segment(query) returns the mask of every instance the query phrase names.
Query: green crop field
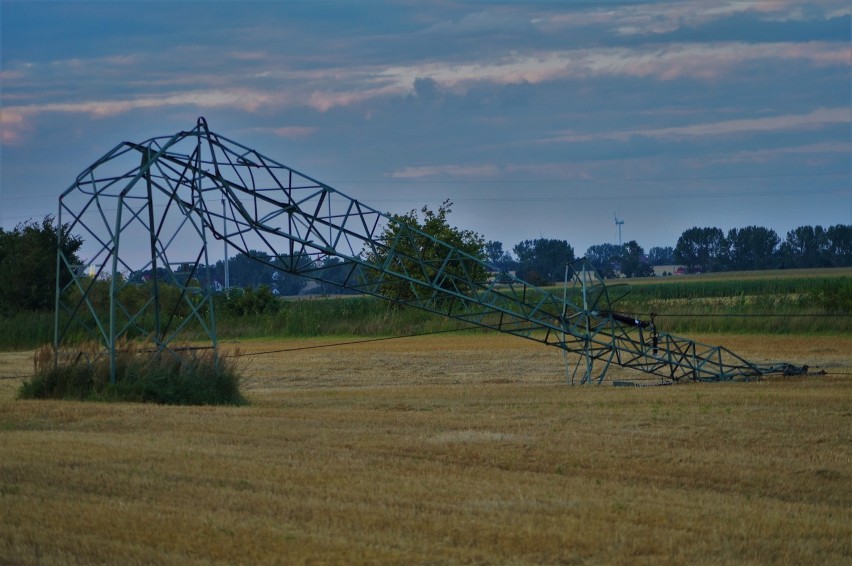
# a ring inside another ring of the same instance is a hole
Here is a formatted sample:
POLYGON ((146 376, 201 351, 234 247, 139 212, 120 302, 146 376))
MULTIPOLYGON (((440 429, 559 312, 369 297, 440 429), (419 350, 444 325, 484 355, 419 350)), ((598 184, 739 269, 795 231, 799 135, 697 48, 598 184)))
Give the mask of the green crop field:
MULTIPOLYGON (((646 320, 654 313, 659 330, 681 334, 693 332, 812 334, 844 334, 852 332, 852 268, 771 271, 733 272, 713 274, 613 280, 607 282, 611 298, 623 296, 614 303, 614 310, 632 314, 646 320)), ((558 294, 562 287, 550 287, 551 292, 558 294)))
MULTIPOLYGON (((691 332, 818 334, 844 334, 852 332, 852 268, 768 271, 606 281, 614 297, 628 286, 631 292, 614 303, 615 309, 647 319, 652 312, 657 314, 657 325, 661 331, 684 334, 691 332)), ((381 300, 357 296, 276 301, 274 309, 250 314, 234 314, 223 308, 217 312, 218 334, 224 339, 274 337, 288 338, 323 336, 386 336, 429 333, 460 328, 459 323, 441 316, 411 309, 396 308, 381 300)), ((23 313, 0 320, 0 350, 31 349, 53 340, 53 312, 23 313)), ((547 289, 558 297, 562 296, 562 287, 557 286, 547 289)))

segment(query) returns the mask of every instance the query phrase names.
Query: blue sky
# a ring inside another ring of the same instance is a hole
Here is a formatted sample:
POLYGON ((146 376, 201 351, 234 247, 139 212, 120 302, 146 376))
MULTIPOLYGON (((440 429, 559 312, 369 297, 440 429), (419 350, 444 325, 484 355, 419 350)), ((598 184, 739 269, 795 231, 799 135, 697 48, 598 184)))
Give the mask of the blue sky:
POLYGON ((0 0, 2 75, 0 148, 0 225, 8 230, 23 221, 57 213, 57 198, 83 170, 121 141, 139 141, 192 128, 198 116, 205 116, 212 130, 318 179, 378 209, 396 213, 453 200, 451 222, 511 247, 522 240, 543 237, 569 240, 579 256, 591 245, 618 240, 613 214, 624 220, 623 240, 637 240, 644 248, 675 244, 679 234, 692 226, 730 228, 757 225, 775 229, 782 238, 797 225, 852 224, 852 186, 850 5, 845 1, 532 2, 480 1, 142 2, 138 1, 60 2, 0 0))

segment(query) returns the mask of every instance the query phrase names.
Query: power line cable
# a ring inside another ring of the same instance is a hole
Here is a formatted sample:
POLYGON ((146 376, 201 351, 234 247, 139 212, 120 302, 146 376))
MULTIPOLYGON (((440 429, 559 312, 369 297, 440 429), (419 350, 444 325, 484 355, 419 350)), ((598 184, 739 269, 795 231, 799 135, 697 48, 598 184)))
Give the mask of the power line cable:
MULTIPOLYGON (((250 357, 280 353, 345 346, 401 339, 475 330, 491 330, 475 326, 471 327, 441 330, 435 331, 394 336, 365 339, 297 347, 255 352, 241 353, 236 357, 250 357)), ((655 316, 739 316, 765 316, 769 317, 798 316, 851 316, 849 315, 778 315, 774 314, 752 315, 694 315, 680 314, 664 315, 655 313, 655 316)), ((8 376, 0 376, 0 379, 19 379, 33 377, 30 375, 21 374, 8 376)), ((823 371, 821 375, 852 376, 852 372, 827 372, 823 371)), ((621 313, 632 316, 645 313, 621 313)))
MULTIPOLYGON (((635 194, 617 193, 610 195, 571 195, 504 197, 491 196, 483 197, 472 197, 452 198, 453 202, 460 203, 490 202, 513 203, 526 203, 572 201, 651 200, 664 199, 669 200, 713 199, 748 197, 770 197, 775 198, 784 196, 807 195, 821 195, 850 192, 844 188, 834 189, 801 189, 781 191, 742 191, 715 193, 677 193, 655 194, 635 194)), ((439 202, 444 198, 423 198, 422 195, 418 197, 402 198, 377 198, 371 199, 372 203, 439 202)), ((38 215, 3 215, 3 220, 18 220, 31 219, 38 215)), ((168 204, 155 204, 153 208, 165 208, 168 204)), ((103 212, 115 212, 116 208, 104 208, 103 212)))
POLYGON ((844 176, 849 175, 850 171, 839 171, 835 172, 774 174, 685 176, 635 177, 628 177, 588 179, 575 178, 513 179, 414 179, 398 178, 375 180, 352 180, 340 179, 329 181, 329 184, 336 184, 342 186, 346 184, 375 185, 393 184, 398 185, 447 184, 467 184, 471 185, 484 184, 492 185, 497 184, 552 184, 556 183, 577 184, 601 184, 631 182, 694 181, 789 178, 798 178, 844 176))
MULTIPOLYGON (((413 180, 409 179, 375 180, 338 180, 328 183, 336 186, 353 185, 505 185, 522 184, 526 186, 541 184, 613 184, 629 182, 669 182, 758 179, 826 177, 846 175, 850 172, 827 172, 825 173, 812 173, 765 175, 694 176, 690 177, 627 177, 611 179, 515 179, 463 180, 454 179, 436 180, 413 180)), ((785 191, 754 191, 723 193, 716 195, 697 195, 703 198, 717 196, 756 196, 786 194, 816 194, 830 192, 848 192, 847 188, 831 189, 797 189, 785 191)), ((1 196, 0 200, 7 202, 25 200, 33 200, 59 197, 56 193, 30 194, 25 195, 1 196)), ((597 199, 630 197, 630 195, 623 193, 597 197, 597 199)), ((691 195, 675 195, 668 195, 675 198, 690 198, 691 195)), ((535 200, 537 197, 525 197, 519 200, 535 200)), ((662 198, 666 195, 648 195, 649 197, 662 198)), ((551 197, 538 197, 546 199, 551 197)))
MULTIPOLYGON (((486 331, 491 329, 476 326, 472 327, 442 330, 404 335, 374 338, 306 346, 240 354, 239 358, 271 354, 342 346, 409 338, 475 330, 486 331)), ((665 315, 667 314, 654 313, 655 317, 665 316, 670 317, 774 317, 782 318, 787 317, 852 317, 852 315, 842 314, 817 314, 813 315, 801 314, 782 315, 770 313, 762 314, 702 314, 694 315, 679 313, 665 315)), ((651 313, 622 313, 631 316, 648 315, 651 313)))
MULTIPOLYGON (((361 185, 414 185, 437 184, 449 185, 454 184, 475 185, 520 184, 528 185, 537 184, 605 184, 631 182, 691 181, 790 178, 800 178, 842 176, 850 175, 850 171, 840 171, 836 172, 771 174, 686 176, 680 177, 675 176, 669 177, 624 177, 609 179, 575 179, 569 178, 561 179, 557 178, 533 179, 487 179, 483 180, 457 179, 412 179, 398 178, 374 180, 352 180, 342 179, 330 180, 327 184, 341 186, 354 184, 361 185)), ((9 196, 0 196, 1 201, 30 200, 44 198, 58 198, 58 193, 45 193, 9 196)))
MULTIPOLYGON (((660 313, 653 313, 655 317, 706 317, 729 318, 798 318, 830 318, 835 317, 839 318, 852 317, 852 314, 836 313, 824 313, 804 314, 800 313, 794 314, 762 313, 747 313, 742 314, 730 313, 697 313, 693 314, 687 313, 672 313, 668 314, 660 313)), ((651 313, 624 313, 632 316, 639 314, 649 316, 651 313)))
POLYGON ((403 335, 395 336, 373 338, 367 339, 315 345, 305 346, 258 352, 241 353, 238 357, 248 357, 260 355, 316 349, 360 344, 374 342, 425 336, 440 334, 466 331, 471 330, 484 330, 479 327, 470 327, 466 328, 461 328, 403 335))
MULTIPOLYGON (((475 327, 451 329, 395 336, 373 338, 325 344, 314 345, 257 352, 240 353, 237 357, 249 357, 272 354, 333 347, 391 340, 426 336, 439 334, 459 332, 471 330, 483 330, 483 328, 475 327)), ((17 374, 8 376, 0 376, 0 379, 15 379, 28 378, 33 376, 26 374, 17 374)), ((209 348, 183 348, 180 350, 186 350, 207 349, 209 348)))

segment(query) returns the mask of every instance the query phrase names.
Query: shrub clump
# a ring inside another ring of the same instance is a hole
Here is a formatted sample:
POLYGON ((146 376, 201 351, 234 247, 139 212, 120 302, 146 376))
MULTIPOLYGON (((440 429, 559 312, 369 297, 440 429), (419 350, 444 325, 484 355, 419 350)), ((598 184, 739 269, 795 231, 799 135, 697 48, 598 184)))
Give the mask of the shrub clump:
POLYGON ((141 402, 178 405, 241 405, 247 403, 239 388, 240 380, 233 359, 223 355, 217 358, 211 350, 198 351, 189 349, 155 352, 125 344, 116 352, 116 381, 111 384, 109 359, 103 355, 93 362, 83 361, 89 358, 82 350, 73 355, 64 352, 59 363, 54 366, 53 348, 46 345, 35 353, 35 376, 22 384, 18 396, 22 399, 67 399, 72 400, 141 402))

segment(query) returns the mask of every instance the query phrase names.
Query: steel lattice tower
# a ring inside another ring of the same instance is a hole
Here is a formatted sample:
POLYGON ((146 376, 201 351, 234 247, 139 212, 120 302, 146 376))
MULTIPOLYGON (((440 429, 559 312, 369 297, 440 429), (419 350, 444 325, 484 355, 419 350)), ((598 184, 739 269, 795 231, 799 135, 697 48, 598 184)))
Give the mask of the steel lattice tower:
POLYGON ((101 345, 85 356, 91 359, 107 356, 115 380, 116 349, 122 341, 141 339, 154 351, 174 351, 187 331, 206 336, 215 353, 217 339, 208 248, 219 239, 239 252, 261 251, 255 258, 279 270, 333 284, 404 305, 439 313, 457 320, 544 343, 578 357, 566 380, 572 383, 602 383, 611 364, 636 369, 665 383, 686 379, 712 381, 752 378, 792 366, 752 364, 723 347, 706 345, 657 331, 652 322, 635 320, 618 313, 614 306, 621 288, 608 286, 583 259, 566 267, 566 285, 561 297, 505 273, 488 283, 480 274, 491 269, 485 262, 241 144, 210 132, 203 117, 192 130, 135 143, 122 142, 84 171, 59 198, 59 221, 96 244, 97 249, 83 265, 75 265, 59 251, 57 258, 57 282, 54 348, 58 355, 73 340, 89 339, 101 345))

